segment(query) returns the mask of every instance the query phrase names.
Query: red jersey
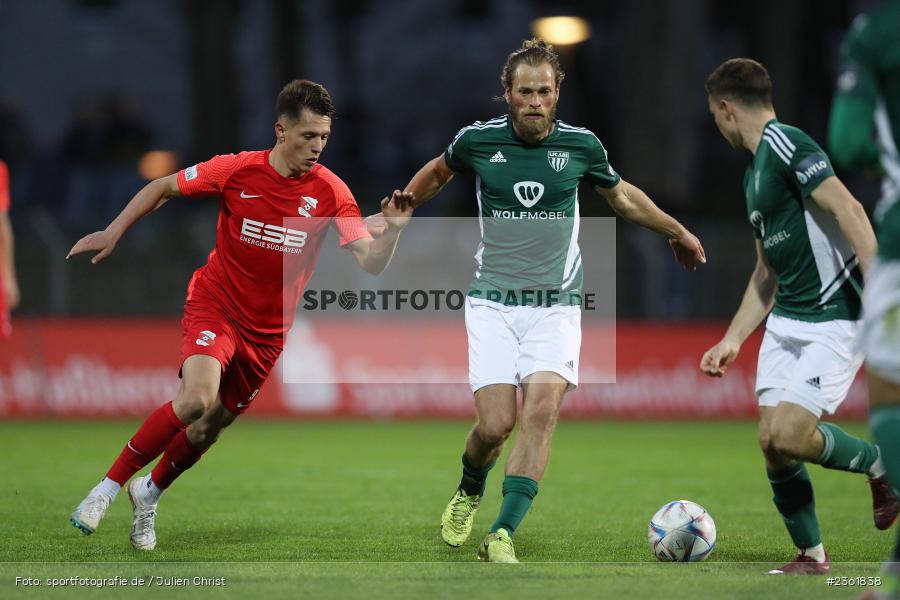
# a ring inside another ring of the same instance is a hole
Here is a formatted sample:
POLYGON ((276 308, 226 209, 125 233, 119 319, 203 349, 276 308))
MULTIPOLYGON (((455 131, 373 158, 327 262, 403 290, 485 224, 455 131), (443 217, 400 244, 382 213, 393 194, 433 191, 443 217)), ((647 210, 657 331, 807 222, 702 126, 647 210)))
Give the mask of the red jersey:
POLYGON ((8 169, 5 163, 0 159, 0 212, 8 212, 10 208, 10 201, 9 180, 8 169))
POLYGON ((279 343, 291 325, 302 293, 312 274, 317 257, 330 224, 338 230, 341 246, 369 236, 355 200, 346 184, 328 169, 318 164, 299 178, 282 177, 269 163, 270 150, 218 156, 178 172, 177 179, 180 193, 185 196, 219 195, 220 199, 216 246, 209 255, 207 264, 195 272, 189 285, 187 301, 209 303, 221 310, 252 340, 268 343, 279 343))

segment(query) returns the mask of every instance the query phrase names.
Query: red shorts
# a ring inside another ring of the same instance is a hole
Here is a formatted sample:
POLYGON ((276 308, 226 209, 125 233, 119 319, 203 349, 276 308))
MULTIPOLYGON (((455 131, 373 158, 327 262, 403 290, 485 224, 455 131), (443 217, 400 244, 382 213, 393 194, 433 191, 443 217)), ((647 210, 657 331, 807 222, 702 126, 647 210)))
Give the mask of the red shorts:
POLYGON ((221 363, 222 377, 219 390, 221 401, 229 411, 238 414, 245 412, 265 382, 283 348, 282 344, 274 345, 254 342, 245 338, 229 319, 216 309, 190 301, 186 303, 183 321, 182 363, 190 356, 199 354, 214 357, 221 363))

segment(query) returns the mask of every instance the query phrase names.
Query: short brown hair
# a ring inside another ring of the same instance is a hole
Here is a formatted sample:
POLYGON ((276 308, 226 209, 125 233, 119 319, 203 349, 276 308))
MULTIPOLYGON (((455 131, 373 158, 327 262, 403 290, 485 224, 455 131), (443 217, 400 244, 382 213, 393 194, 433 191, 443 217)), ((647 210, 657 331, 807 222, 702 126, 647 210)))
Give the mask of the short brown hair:
POLYGON ((764 66, 755 60, 744 58, 734 58, 726 61, 717 67, 706 80, 705 87, 708 94, 716 98, 725 98, 737 101, 748 106, 757 106, 772 107, 772 83, 768 73, 764 66))
POLYGON ((277 98, 276 105, 276 113, 279 118, 283 116, 295 121, 298 120, 303 109, 307 108, 317 115, 333 117, 336 111, 329 92, 320 84, 307 80, 293 80, 283 87, 277 98))
POLYGON ((565 76, 560 66, 559 58, 552 45, 539 38, 532 38, 523 42, 520 48, 509 54, 501 74, 501 80, 504 90, 508 90, 512 88, 514 74, 517 67, 523 63, 536 67, 547 62, 554 71, 555 84, 558 88, 565 76))

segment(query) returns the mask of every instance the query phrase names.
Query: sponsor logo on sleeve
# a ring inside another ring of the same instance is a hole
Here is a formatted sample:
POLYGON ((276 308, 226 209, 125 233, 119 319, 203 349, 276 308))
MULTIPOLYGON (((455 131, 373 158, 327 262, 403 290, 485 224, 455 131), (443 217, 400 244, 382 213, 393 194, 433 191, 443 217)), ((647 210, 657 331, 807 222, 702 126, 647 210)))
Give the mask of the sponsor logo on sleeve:
POLYGON ((828 171, 828 164, 825 158, 822 154, 817 153, 807 157, 798 164, 795 169, 795 175, 798 181, 801 185, 805 185, 822 177, 828 171))
POLYGON ((185 181, 189 181, 196 178, 198 175, 198 169, 197 165, 195 165, 185 169, 184 172, 185 181))

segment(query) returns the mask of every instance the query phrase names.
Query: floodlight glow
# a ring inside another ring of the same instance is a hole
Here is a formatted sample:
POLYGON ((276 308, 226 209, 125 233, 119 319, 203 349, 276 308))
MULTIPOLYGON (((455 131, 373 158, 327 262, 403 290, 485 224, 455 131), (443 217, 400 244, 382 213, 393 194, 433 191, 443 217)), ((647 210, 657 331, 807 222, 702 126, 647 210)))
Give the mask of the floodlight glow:
POLYGON ((532 30, 536 36, 551 44, 558 45, 568 45, 580 43, 590 38, 590 28, 588 22, 584 19, 579 17, 557 16, 537 19, 532 23, 532 30))
POLYGON ((178 160, 176 153, 172 151, 164 150, 154 150, 146 152, 139 160, 138 167, 138 171, 145 180, 152 180, 172 174, 177 170, 178 160))

